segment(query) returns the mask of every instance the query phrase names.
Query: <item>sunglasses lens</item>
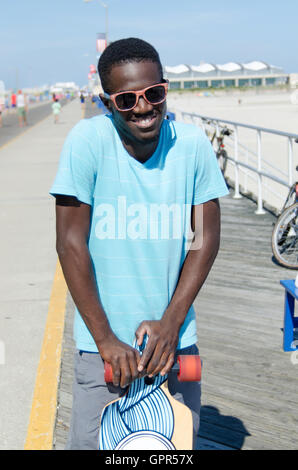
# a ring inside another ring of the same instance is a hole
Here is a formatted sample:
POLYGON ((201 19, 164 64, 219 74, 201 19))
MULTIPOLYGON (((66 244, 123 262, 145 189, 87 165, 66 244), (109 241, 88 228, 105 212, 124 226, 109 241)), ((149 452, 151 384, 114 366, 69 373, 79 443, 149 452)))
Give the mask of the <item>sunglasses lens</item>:
POLYGON ((127 110, 131 109, 135 106, 136 102, 136 95, 133 93, 123 93, 117 96, 116 97, 116 103, 119 109, 123 110, 127 110))
POLYGON ((158 103, 159 103, 165 99, 166 95, 166 91, 164 87, 162 86, 154 86, 145 91, 145 95, 148 101, 153 104, 158 103))
MULTIPOLYGON (((115 96, 115 101, 117 106, 119 110, 124 111, 133 109, 137 103, 137 94, 133 92, 124 92, 115 96)), ((145 96, 147 101, 152 104, 156 104, 160 103, 164 101, 166 97, 166 90, 164 86, 159 85, 153 86, 145 91, 145 96)))

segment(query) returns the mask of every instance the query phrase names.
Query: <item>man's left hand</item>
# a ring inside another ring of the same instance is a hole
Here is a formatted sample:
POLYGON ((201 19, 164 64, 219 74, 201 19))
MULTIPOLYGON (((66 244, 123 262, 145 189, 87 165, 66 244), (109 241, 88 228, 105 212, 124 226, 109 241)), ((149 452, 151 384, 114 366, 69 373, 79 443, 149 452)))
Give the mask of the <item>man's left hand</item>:
POLYGON ((148 340, 138 365, 138 370, 140 373, 146 370, 146 375, 152 377, 160 373, 162 376, 168 374, 174 363, 175 354, 179 337, 179 328, 172 321, 170 325, 169 320, 162 319, 159 321, 146 321, 142 322, 136 332, 137 341, 139 346, 141 346, 146 335, 148 336, 148 340))

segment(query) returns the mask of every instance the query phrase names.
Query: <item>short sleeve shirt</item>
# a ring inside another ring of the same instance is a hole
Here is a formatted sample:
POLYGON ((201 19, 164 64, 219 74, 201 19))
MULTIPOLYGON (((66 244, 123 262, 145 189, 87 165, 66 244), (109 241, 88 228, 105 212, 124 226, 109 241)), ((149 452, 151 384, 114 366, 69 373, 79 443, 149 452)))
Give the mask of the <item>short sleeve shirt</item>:
MULTIPOLYGON (((126 151, 116 129, 111 115, 103 115, 80 121, 69 134, 63 148, 57 174, 50 193, 54 195, 69 195, 92 207, 89 249, 93 264, 99 297, 112 329, 121 341, 134 345, 135 331, 143 320, 159 320, 168 306, 176 288, 181 270, 192 239, 190 229, 191 207, 225 195, 228 191, 210 142, 202 131, 193 125, 164 120, 155 152, 145 163, 140 163, 126 151)), ((96 345, 78 310, 76 310, 74 329, 75 340, 78 349, 97 352, 96 345)), ((194 308, 191 306, 180 332, 178 349, 193 345, 197 340, 194 308)))

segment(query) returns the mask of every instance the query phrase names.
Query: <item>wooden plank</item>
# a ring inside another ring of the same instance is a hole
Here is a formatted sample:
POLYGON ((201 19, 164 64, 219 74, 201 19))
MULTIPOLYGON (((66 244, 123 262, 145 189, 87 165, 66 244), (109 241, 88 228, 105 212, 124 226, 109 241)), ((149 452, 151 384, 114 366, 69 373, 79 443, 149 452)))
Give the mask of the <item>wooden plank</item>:
POLYGON ((279 285, 279 279, 293 279, 293 273, 278 266, 272 261, 271 247, 272 215, 258 216, 254 215, 255 205, 246 199, 235 201, 229 196, 222 201, 222 238, 221 249, 211 273, 195 302, 197 317, 200 353, 203 359, 201 435, 209 439, 238 448, 249 449, 292 449, 297 448, 296 432, 298 423, 297 387, 298 383, 297 373, 290 360, 290 355, 282 351, 282 335, 284 292, 279 285))

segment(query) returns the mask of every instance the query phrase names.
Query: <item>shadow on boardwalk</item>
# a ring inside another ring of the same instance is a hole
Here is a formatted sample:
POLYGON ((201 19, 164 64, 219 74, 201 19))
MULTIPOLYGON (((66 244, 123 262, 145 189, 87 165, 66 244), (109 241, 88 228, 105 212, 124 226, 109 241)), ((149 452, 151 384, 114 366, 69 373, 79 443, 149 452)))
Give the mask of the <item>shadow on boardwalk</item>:
POLYGON ((250 435, 246 429, 242 421, 234 416, 229 416, 221 415, 218 409, 212 406, 202 406, 201 411, 199 436, 202 438, 200 448, 202 450, 210 448, 218 449, 222 449, 225 447, 229 449, 242 449, 246 436, 250 435))

